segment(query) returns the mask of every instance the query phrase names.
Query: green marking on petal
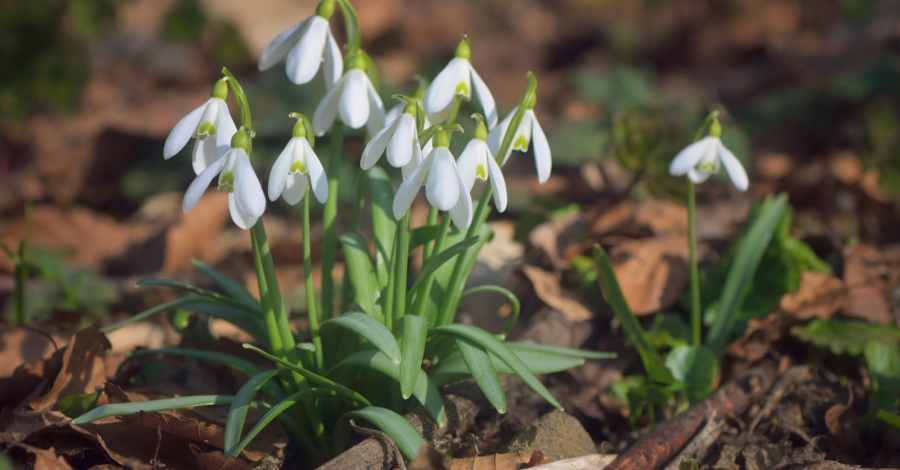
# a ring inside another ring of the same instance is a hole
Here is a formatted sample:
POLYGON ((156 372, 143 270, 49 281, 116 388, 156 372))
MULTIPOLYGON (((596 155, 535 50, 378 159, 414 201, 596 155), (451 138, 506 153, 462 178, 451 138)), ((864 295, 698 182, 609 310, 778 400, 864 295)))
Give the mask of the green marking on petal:
POLYGON ((484 182, 487 178, 487 172, 485 168, 482 164, 479 163, 476 168, 476 178, 484 182))
POLYGON ((701 170, 706 172, 713 173, 715 172, 715 167, 713 163, 711 162, 706 162, 701 166, 701 170))
POLYGON ((217 131, 215 127, 212 122, 208 121, 202 124, 201 124, 197 132, 199 139, 203 140, 207 137, 216 135, 217 131))
POLYGON ((468 97, 469 96, 469 92, 468 87, 465 82, 462 81, 458 83, 458 84, 455 91, 456 94, 461 95, 468 97))
POLYGON ((289 173, 296 173, 305 174, 306 172, 306 167, 302 161, 298 160, 291 165, 289 173))
POLYGON ((527 139, 524 135, 520 135, 516 137, 516 138, 513 144, 513 149, 518 150, 523 152, 527 151, 528 143, 527 139))
POLYGON ((229 193, 233 193, 234 189, 234 181, 235 177, 233 173, 229 171, 224 171, 221 175, 219 179, 219 183, 217 189, 221 191, 225 191, 229 193))

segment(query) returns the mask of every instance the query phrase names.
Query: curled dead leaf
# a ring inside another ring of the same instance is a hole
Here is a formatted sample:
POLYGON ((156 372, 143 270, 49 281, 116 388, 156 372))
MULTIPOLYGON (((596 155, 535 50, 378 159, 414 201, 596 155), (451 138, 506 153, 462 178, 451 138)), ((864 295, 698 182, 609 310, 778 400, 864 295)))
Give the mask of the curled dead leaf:
POLYGON ((807 271, 802 274, 801 284, 796 292, 785 294, 780 301, 780 309, 792 315, 798 319, 803 320, 814 318, 828 319, 842 307, 846 294, 843 281, 829 274, 812 271, 807 271))
POLYGON ((564 290, 561 286, 556 276, 539 268, 531 266, 522 266, 521 271, 531 282, 534 287, 536 295, 549 306, 565 315, 570 320, 574 322, 587 320, 594 317, 594 313, 586 307, 578 298, 578 294, 564 290))
POLYGON ((610 250, 610 255, 613 261, 615 273, 627 303, 635 315, 645 315, 667 309, 674 305, 688 281, 688 269, 687 260, 689 255, 687 237, 675 235, 663 235, 644 239, 627 241, 619 244, 610 250))
POLYGON ((106 381, 104 355, 111 347, 110 343, 97 326, 94 325, 77 333, 69 344, 64 350, 61 368, 54 381, 52 386, 47 392, 31 401, 29 405, 34 411, 46 411, 52 409, 59 399, 71 395, 76 395, 92 393, 106 381))
POLYGON ((843 305, 843 315, 858 318, 877 324, 889 324, 892 320, 887 300, 878 282, 877 273, 882 262, 882 255, 876 248, 866 245, 858 245, 844 249, 844 282, 847 287, 847 295, 843 305))
POLYGON ((192 443, 189 447, 195 458, 198 466, 202 470, 249 470, 250 466, 246 463, 238 458, 227 456, 222 451, 214 451, 204 452, 197 446, 192 443))

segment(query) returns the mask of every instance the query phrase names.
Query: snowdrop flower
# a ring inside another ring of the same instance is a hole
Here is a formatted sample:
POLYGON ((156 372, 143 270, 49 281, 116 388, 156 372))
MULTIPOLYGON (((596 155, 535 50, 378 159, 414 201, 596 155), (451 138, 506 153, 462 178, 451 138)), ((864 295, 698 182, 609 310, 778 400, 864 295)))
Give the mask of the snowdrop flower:
POLYGON ((334 0, 324 0, 319 5, 315 15, 281 33, 270 43, 262 54, 258 63, 258 70, 264 71, 274 66, 287 54, 286 73, 292 82, 299 85, 307 83, 315 76, 322 62, 324 62, 323 73, 326 89, 330 90, 342 74, 343 68, 343 61, 340 48, 334 38, 330 29, 329 20, 334 12, 335 6, 334 0))
MULTIPOLYGON (((550 148, 546 137, 539 123, 533 110, 537 99, 532 96, 526 106, 526 110, 523 115, 510 147, 503 157, 501 165, 505 164, 513 150, 527 152, 529 144, 533 139, 535 161, 539 183, 543 184, 549 179, 552 163, 550 148)), ((499 125, 490 131, 487 138, 487 144, 493 154, 497 155, 512 118, 518 109, 517 105, 499 125)))
POLYGON ((485 181, 489 179, 492 186, 494 202, 499 212, 504 212, 507 204, 507 195, 505 182, 499 166, 496 161, 486 142, 487 132, 483 118, 479 113, 471 116, 477 120, 478 124, 473 137, 469 142, 457 161, 457 165, 467 192, 472 190, 475 180, 485 181))
POLYGON ((723 144, 720 139, 722 129, 719 122, 716 118, 710 125, 708 136, 690 145, 677 154, 670 165, 669 173, 674 176, 680 176, 686 174, 691 181, 697 184, 704 182, 713 174, 717 174, 723 164, 734 186, 741 191, 747 190, 749 183, 747 174, 740 162, 723 144))
MULTIPOLYGON (((324 204, 328 197, 328 185, 322 164, 313 150, 306 137, 307 131, 303 121, 298 119, 293 130, 291 139, 272 167, 269 180, 268 191, 268 198, 274 202, 280 196, 284 197, 285 201, 293 206, 302 200, 307 190, 307 174, 312 187, 312 190, 319 202, 324 204)), ((297 117, 292 113, 291 117, 297 117)))
POLYGON ((373 136, 365 148, 360 161, 360 167, 364 170, 368 170, 377 163, 383 153, 387 154, 388 162, 395 167, 403 167, 409 164, 418 146, 418 137, 416 117, 418 105, 414 102, 409 102, 404 108, 402 114, 390 124, 373 136))
POLYGON ((433 81, 425 94, 423 107, 433 124, 439 124, 449 118, 456 100, 463 99, 467 101, 471 99, 474 84, 474 91, 482 105, 488 128, 492 128, 496 125, 498 118, 495 102, 491 93, 470 62, 471 48, 467 39, 463 39, 458 46, 454 57, 433 81))
POLYGON ((225 102, 228 92, 227 79, 223 78, 217 82, 213 89, 211 98, 179 121, 167 137, 164 147, 164 158, 168 159, 180 152, 191 138, 196 138, 192 154, 193 170, 198 175, 230 149, 230 142, 236 131, 236 127, 225 102))
POLYGON ((454 224, 461 228, 467 228, 471 223, 473 215, 471 198, 454 159, 449 150, 449 139, 445 131, 439 129, 434 136, 434 148, 425 159, 403 182, 396 193, 393 203, 393 212, 396 219, 400 220, 409 209, 423 183, 426 188, 426 197, 429 203, 439 210, 448 211, 454 224))
MULTIPOLYGON (((426 78, 421 75, 417 74, 412 77, 417 81, 417 85, 413 89, 409 96, 417 101, 420 107, 422 107, 422 100, 429 84, 426 78)), ((385 122, 387 126, 393 123, 395 119, 399 118, 404 111, 407 103, 403 101, 400 101, 385 113, 385 122)), ((424 128, 432 127, 426 113, 424 120, 425 121, 424 128)))
POLYGON ((316 136, 320 136, 329 130, 338 114, 343 122, 354 130, 366 125, 369 134, 374 135, 384 127, 384 108, 381 100, 371 81, 365 71, 366 67, 365 59, 362 54, 358 54, 354 57, 352 66, 328 92, 319 104, 313 117, 313 127, 316 136))
POLYGON ((195 205, 213 179, 218 176, 217 190, 228 192, 228 202, 231 215, 233 220, 237 226, 243 229, 248 229, 254 225, 259 217, 264 213, 266 202, 261 185, 252 167, 246 150, 249 140, 245 131, 242 127, 240 132, 236 132, 232 140, 231 149, 223 156, 210 165, 194 179, 185 194, 183 202, 183 209, 185 213, 189 213, 195 205))

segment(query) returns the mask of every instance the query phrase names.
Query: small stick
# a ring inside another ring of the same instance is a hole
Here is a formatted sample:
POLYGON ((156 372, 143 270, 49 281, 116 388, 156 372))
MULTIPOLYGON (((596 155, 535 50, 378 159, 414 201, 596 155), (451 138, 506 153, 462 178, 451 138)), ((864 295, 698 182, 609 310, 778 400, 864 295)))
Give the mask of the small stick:
POLYGON ((711 446, 721 434, 725 426, 725 420, 716 417, 712 409, 710 409, 708 414, 706 423, 703 428, 681 452, 666 466, 664 470, 679 470, 681 461, 680 456, 690 459, 694 458, 701 451, 711 446))

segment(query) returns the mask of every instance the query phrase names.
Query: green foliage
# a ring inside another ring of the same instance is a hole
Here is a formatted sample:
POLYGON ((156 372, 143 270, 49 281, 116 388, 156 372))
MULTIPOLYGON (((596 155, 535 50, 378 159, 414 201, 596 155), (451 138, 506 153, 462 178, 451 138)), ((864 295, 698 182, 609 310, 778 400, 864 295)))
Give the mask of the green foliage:
POLYGON ((698 462, 694 459, 687 459, 686 456, 683 456, 682 460, 679 464, 679 470, 699 470, 699 466, 698 462))
POLYGON ((887 423, 900 432, 900 416, 886 412, 885 410, 879 410, 876 416, 879 419, 887 423))
POLYGON ((804 325, 793 328, 792 333, 797 337, 818 347, 828 348, 832 353, 839 354, 847 353, 853 355, 860 355, 870 343, 892 344, 900 340, 900 329, 892 325, 876 325, 864 321, 839 318, 831 318, 826 320, 815 319, 804 325))
POLYGON ((341 419, 335 432, 336 450, 342 450, 346 443, 348 431, 344 430, 351 419, 363 419, 373 424, 391 437, 404 455, 411 460, 416 458, 422 446, 426 444, 421 435, 400 415, 384 408, 374 407, 368 407, 363 409, 346 413, 341 419))
POLYGON ((248 49, 235 25, 230 22, 225 22, 216 26, 213 30, 214 41, 213 44, 213 56, 218 63, 229 65, 239 65, 247 60, 249 56, 248 49))
POLYGON ((869 344, 865 350, 866 363, 870 376, 872 393, 868 397, 869 410, 860 420, 859 425, 863 430, 869 425, 881 409, 891 414, 897 414, 900 401, 900 347, 897 343, 887 344, 875 341, 869 344))
POLYGON ((677 385, 676 390, 682 390, 690 403, 694 404, 711 394, 713 390, 713 385, 718 369, 717 358, 706 348, 702 346, 685 346, 675 347, 667 356, 665 362, 675 379, 677 385))
POLYGON ((198 40, 208 22, 197 0, 180 0, 166 17, 163 23, 163 36, 166 40, 176 42, 194 42, 198 40))
POLYGON ((613 119, 613 151, 620 165, 626 169, 641 174, 641 182, 652 195, 659 197, 667 197, 683 200, 686 194, 683 178, 669 175, 668 170, 672 157, 690 141, 686 131, 672 118, 662 114, 642 111, 631 111, 616 114, 613 119))
POLYGON ((685 346, 689 343, 691 334, 690 327, 680 314, 669 312, 665 312, 655 314, 650 329, 647 333, 648 338, 653 347, 660 350, 685 346))
POLYGON ((58 410, 68 417, 74 419, 91 410, 95 407, 100 394, 99 390, 92 393, 77 395, 71 395, 61 398, 57 403, 58 410))

